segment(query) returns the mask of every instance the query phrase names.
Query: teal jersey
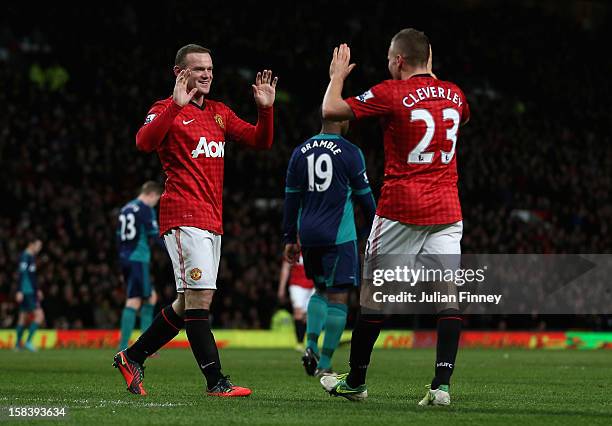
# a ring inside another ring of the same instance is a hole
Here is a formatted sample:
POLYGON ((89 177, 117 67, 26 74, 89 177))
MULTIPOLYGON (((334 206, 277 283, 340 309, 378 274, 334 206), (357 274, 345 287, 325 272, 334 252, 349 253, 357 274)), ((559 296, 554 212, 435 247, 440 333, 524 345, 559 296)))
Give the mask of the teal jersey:
POLYGON ((295 149, 288 166, 286 181, 285 211, 283 228, 285 242, 294 242, 298 232, 302 246, 321 246, 338 245, 357 239, 353 208, 353 198, 362 196, 368 217, 374 214, 375 204, 367 178, 365 160, 360 149, 338 134, 319 134, 307 140, 295 149))
POLYGON ((157 237, 159 230, 156 218, 155 210, 136 198, 123 206, 118 217, 119 222, 116 233, 119 250, 119 255, 122 260, 126 260, 140 262, 150 262, 151 254, 149 242, 150 237, 157 237))
POLYGON ((36 271, 35 258, 30 254, 26 250, 20 255, 19 266, 19 289, 24 295, 28 295, 35 294, 37 289, 36 275, 36 271))

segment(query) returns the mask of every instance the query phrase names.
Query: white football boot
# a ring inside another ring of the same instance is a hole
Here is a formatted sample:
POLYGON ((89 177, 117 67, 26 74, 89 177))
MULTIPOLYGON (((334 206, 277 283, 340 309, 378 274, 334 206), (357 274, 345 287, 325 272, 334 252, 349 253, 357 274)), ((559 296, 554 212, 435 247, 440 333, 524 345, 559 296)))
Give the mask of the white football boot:
MULTIPOLYGON (((424 398, 417 405, 424 406, 430 405, 439 406, 448 406, 451 402, 450 397, 450 393, 447 391, 439 388, 434 390, 428 389, 424 398)), ((427 387, 429 388, 429 384, 427 387)))

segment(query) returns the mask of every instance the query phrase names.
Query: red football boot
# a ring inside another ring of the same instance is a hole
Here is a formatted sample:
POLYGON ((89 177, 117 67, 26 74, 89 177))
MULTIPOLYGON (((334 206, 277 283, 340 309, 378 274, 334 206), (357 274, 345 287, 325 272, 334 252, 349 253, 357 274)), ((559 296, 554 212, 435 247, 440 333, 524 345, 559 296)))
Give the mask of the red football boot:
POLYGON ((147 394, 143 386, 142 382, 144 378, 144 366, 128 358, 124 351, 117 353, 114 357, 114 361, 113 366, 119 369, 126 382, 128 391, 134 394, 143 395, 147 394))
POLYGON ((230 381, 228 376, 222 376, 216 385, 211 389, 207 389, 207 395, 211 396, 226 397, 244 397, 248 396, 252 393, 251 389, 246 388, 233 385, 230 381))

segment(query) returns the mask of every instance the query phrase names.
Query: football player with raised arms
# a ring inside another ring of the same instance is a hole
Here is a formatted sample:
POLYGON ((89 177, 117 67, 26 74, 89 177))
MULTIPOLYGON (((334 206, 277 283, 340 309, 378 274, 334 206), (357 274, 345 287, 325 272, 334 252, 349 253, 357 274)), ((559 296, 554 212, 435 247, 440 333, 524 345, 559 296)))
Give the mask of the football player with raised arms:
MULTIPOLYGON (((387 56, 388 66, 392 79, 381 82, 360 96, 342 99, 342 91, 345 80, 355 66, 350 61, 350 48, 344 43, 335 49, 329 71, 330 80, 323 102, 323 116, 337 121, 379 117, 384 133, 385 168, 383 185, 376 215, 366 249, 364 271, 373 270, 372 259, 392 253, 407 255, 432 255, 442 259, 450 255, 456 262, 461 252, 460 243, 463 227, 462 216, 457 187, 456 145, 459 127, 469 121, 470 111, 465 96, 458 86, 451 82, 438 80, 431 70, 431 50, 429 41, 425 33, 412 29, 404 29, 397 33, 391 41, 387 56)), ((354 400, 367 397, 366 373, 373 347, 381 329, 382 315, 363 315, 363 309, 353 332, 350 357, 350 373, 334 377, 323 377, 320 382, 328 393, 354 400)), ((461 328, 461 320, 458 309, 451 307, 438 312, 437 341, 435 375, 427 392, 420 405, 450 405, 450 378, 454 368, 461 328)))
POLYGON ((150 326, 133 345, 115 355, 114 362, 124 377, 131 393, 146 394, 142 382, 145 359, 166 344, 184 327, 194 356, 207 384, 207 394, 212 396, 237 397, 251 395, 250 389, 233 385, 222 371, 218 351, 209 321, 209 310, 215 289, 219 263, 222 228, 222 200, 225 145, 229 142, 235 142, 258 149, 269 149, 273 141, 273 106, 277 81, 270 70, 258 71, 252 90, 258 113, 257 125, 253 125, 241 120, 226 104, 208 99, 213 79, 213 63, 210 49, 194 44, 190 44, 178 49, 173 70, 176 80, 172 96, 154 103, 136 137, 137 148, 146 152, 156 151, 167 178, 160 202, 160 230, 172 261, 178 296, 175 301, 163 309, 150 326))

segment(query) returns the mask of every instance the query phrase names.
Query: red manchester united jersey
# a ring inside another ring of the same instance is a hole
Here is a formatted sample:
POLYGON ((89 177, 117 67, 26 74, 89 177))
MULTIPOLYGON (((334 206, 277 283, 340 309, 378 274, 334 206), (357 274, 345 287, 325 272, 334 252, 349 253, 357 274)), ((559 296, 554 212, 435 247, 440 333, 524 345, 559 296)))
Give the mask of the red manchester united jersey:
POLYGON ((290 276, 289 281, 289 285, 294 285, 299 286, 305 288, 313 288, 314 284, 312 280, 308 279, 306 275, 302 255, 300 255, 298 262, 291 265, 290 276))
POLYGON ((225 148, 227 141, 234 141, 258 148, 269 148, 272 143, 273 113, 272 108, 260 108, 257 127, 242 120, 228 107, 220 102, 205 100, 202 108, 193 102, 181 107, 172 101, 172 97, 154 103, 136 137, 137 148, 148 152, 156 150, 167 178, 160 202, 160 233, 162 234, 175 227, 182 226, 191 226, 222 234, 222 201, 225 148))
POLYGON ((470 118, 469 106, 463 93, 454 83, 438 80, 427 74, 414 76, 406 80, 387 80, 373 87, 362 95, 346 100, 357 119, 373 116, 380 117, 384 133, 385 168, 383 185, 377 211, 379 216, 406 223, 420 225, 449 224, 462 219, 457 187, 456 145, 460 126, 470 118))

